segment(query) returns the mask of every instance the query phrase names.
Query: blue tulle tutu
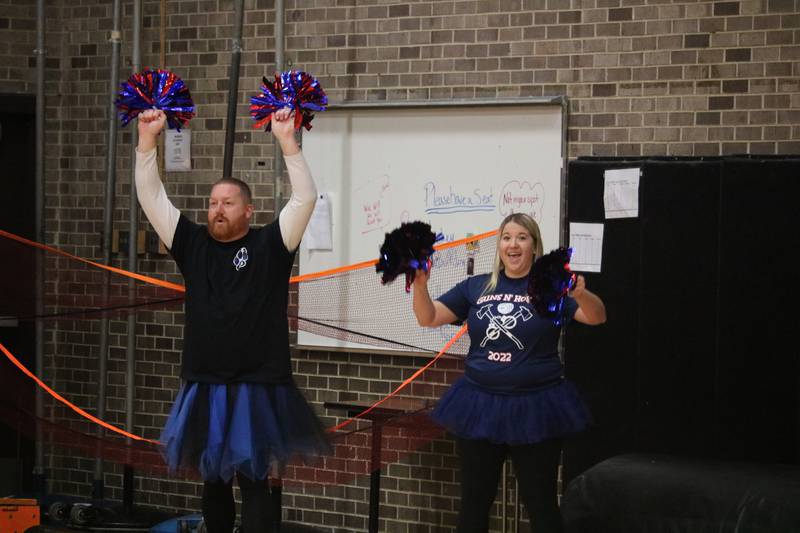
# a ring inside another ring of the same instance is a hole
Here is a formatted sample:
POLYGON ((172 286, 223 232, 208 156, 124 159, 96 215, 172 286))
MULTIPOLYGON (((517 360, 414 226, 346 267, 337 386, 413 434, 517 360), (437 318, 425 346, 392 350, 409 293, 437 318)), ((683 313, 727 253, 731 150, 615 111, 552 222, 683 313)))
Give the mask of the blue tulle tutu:
POLYGON ((218 480, 229 481, 238 470, 253 480, 266 478, 272 463, 282 469, 295 455, 307 459, 329 453, 331 448, 324 428, 298 389, 292 384, 251 384, 243 383, 226 385, 195 383, 184 383, 178 394, 160 440, 167 465, 173 471, 182 468, 198 468, 204 480, 211 481, 218 480))
POLYGON ((581 432, 591 424, 591 416, 573 384, 565 379, 539 390, 516 393, 495 393, 482 388, 463 376, 446 391, 431 414, 432 418, 456 436, 468 439, 486 439, 492 442, 514 445, 536 443, 581 432))

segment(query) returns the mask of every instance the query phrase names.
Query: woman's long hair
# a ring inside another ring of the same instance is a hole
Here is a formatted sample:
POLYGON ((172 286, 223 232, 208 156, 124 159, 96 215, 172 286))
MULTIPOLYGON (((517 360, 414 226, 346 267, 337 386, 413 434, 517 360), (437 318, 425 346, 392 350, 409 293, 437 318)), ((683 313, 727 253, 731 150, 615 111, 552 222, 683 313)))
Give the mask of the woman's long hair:
POLYGON ((523 213, 512 213, 503 220, 499 228, 494 261, 491 274, 484 289, 483 294, 487 294, 493 292, 497 285, 499 279, 500 271, 505 269, 501 260, 499 250, 500 241, 502 237, 505 227, 508 223, 513 222, 525 228, 530 235, 534 242, 533 250, 534 254, 533 260, 543 255, 543 248, 541 234, 538 224, 531 216, 523 213))

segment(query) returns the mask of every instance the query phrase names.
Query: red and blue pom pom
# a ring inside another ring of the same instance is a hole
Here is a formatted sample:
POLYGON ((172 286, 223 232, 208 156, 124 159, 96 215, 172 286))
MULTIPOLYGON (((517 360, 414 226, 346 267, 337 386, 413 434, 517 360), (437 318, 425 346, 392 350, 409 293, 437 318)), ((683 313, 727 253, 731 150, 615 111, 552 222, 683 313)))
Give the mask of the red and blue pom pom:
POLYGON ((557 326, 561 324, 567 294, 575 284, 577 277, 570 269, 569 263, 572 253, 572 248, 565 248, 561 247, 539 258, 534 262, 529 276, 528 293, 531 298, 532 305, 540 316, 551 318, 557 326))
POLYGON ((164 70, 153 70, 147 69, 142 72, 133 75, 125 82, 121 84, 121 90, 115 102, 119 112, 123 128, 140 113, 149 109, 159 109, 165 113, 169 128, 180 130, 180 128, 185 126, 194 115, 194 105, 188 89, 182 80, 172 72, 164 70))
POLYGON ((287 71, 280 74, 275 74, 273 82, 264 77, 261 87, 261 93, 251 98, 250 114, 256 122, 253 126, 254 129, 266 126, 265 131, 269 131, 271 127, 271 117, 273 113, 283 108, 288 108, 295 111, 295 130, 305 127, 308 131, 312 128, 311 123, 314 116, 313 112, 324 111, 328 103, 326 94, 317 81, 308 73, 301 71, 287 71))
POLYGON ((429 224, 419 221, 400 224, 402 225, 398 228, 385 235, 385 239, 380 249, 380 254, 376 268, 376 272, 383 272, 381 279, 383 284, 390 283, 401 274, 405 275, 406 282, 405 291, 409 292, 418 268, 426 272, 430 269, 430 258, 434 252, 434 244, 444 238, 442 234, 434 234, 429 224))

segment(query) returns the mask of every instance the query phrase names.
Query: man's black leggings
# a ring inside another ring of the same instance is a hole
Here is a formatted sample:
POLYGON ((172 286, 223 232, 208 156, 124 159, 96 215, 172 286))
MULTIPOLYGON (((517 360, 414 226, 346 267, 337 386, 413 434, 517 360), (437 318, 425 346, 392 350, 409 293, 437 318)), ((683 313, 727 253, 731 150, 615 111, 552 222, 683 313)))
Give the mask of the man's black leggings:
POLYGON ((487 533, 488 527, 489 511, 496 497, 503 464, 507 455, 511 456, 515 475, 519 483, 520 495, 530 516, 531 530, 536 533, 562 533, 562 522, 557 500, 557 480, 562 440, 558 439, 529 445, 511 446, 503 444, 494 444, 486 440, 472 440, 457 438, 457 451, 460 461, 461 483, 461 504, 458 520, 457 533, 487 533))
MULTIPOLYGON (((240 473, 236 473, 242 499, 241 519, 242 533, 262 533, 270 531, 270 513, 269 482, 268 478, 255 481, 240 473)), ((213 482, 206 481, 203 486, 202 505, 202 511, 204 520, 208 533, 232 533, 235 521, 235 505, 233 493, 232 480, 227 483, 221 480, 213 482)))

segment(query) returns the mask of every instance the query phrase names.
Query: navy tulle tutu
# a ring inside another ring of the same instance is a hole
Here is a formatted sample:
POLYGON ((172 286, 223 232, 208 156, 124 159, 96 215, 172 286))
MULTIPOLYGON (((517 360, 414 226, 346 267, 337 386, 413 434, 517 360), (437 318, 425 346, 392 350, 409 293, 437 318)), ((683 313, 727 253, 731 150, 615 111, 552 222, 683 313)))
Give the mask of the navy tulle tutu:
POLYGON ((514 445, 536 443, 581 432, 591 424, 591 416, 574 385, 565 379, 539 390, 515 393, 502 393, 492 392, 478 386, 463 376, 446 391, 432 413, 432 418, 456 436, 468 439, 485 439, 492 442, 514 445))
POLYGON ((257 384, 242 383, 226 385, 198 383, 183 383, 160 439, 166 462, 172 471, 182 468, 198 468, 205 481, 230 481, 237 470, 253 480, 266 478, 272 464, 277 464, 281 470, 293 457, 298 456, 306 460, 329 453, 331 449, 325 430, 311 408, 295 385, 257 384))

